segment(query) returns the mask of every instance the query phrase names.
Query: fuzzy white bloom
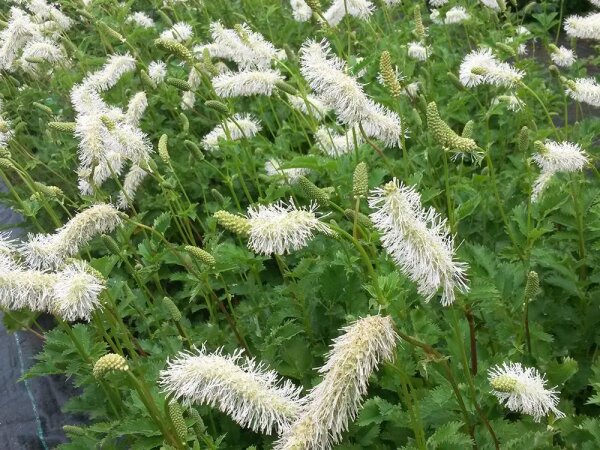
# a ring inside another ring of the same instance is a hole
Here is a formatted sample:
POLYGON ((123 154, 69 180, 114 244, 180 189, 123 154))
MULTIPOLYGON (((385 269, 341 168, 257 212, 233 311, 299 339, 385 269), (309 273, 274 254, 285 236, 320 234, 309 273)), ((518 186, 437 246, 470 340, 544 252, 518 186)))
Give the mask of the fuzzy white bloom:
POLYGON ((42 36, 38 26, 31 22, 31 18, 26 12, 16 7, 11 7, 7 25, 0 33, 0 68, 8 71, 13 69, 13 64, 22 48, 30 41, 40 39, 42 36))
POLYGON ((250 138, 256 135, 262 128, 260 122, 253 116, 249 114, 236 114, 231 118, 227 119, 224 123, 217 126, 202 139, 201 145, 205 150, 210 151, 218 149, 220 139, 227 140, 239 140, 245 138, 250 138))
POLYGON ((334 109, 340 121, 345 124, 354 124, 366 118, 369 114, 369 109, 372 103, 364 93, 361 85, 355 78, 347 74, 347 68, 344 61, 332 54, 329 43, 324 40, 320 42, 309 40, 304 43, 300 51, 301 72, 311 87, 325 104, 334 109))
POLYGON ((59 46, 51 39, 44 38, 39 40, 28 43, 23 49, 22 55, 19 61, 22 67, 24 67, 27 71, 35 73, 36 72, 37 60, 45 61, 49 63, 54 64, 65 60, 66 56, 63 48, 59 46), (36 60, 36 62, 32 64, 31 60, 36 60))
POLYGON ((416 98, 418 94, 420 89, 420 85, 419 82, 414 82, 407 84, 403 89, 402 93, 412 99, 416 98))
POLYGON ((47 235, 41 234, 29 236, 29 241, 23 244, 21 251, 30 267, 35 268, 53 268, 62 265, 66 258, 74 255, 95 236, 102 233, 109 233, 118 227, 122 221, 120 214, 111 204, 96 204, 78 214, 53 234, 47 235))
POLYGON ((126 17, 126 23, 132 23, 140 27, 145 28, 154 28, 155 24, 152 18, 143 12, 136 12, 126 17))
POLYGON ((600 8, 600 0, 589 0, 591 4, 599 8, 600 8))
POLYGON ((138 126, 142 116, 146 109, 148 105, 146 93, 142 91, 135 94, 129 101, 127 110, 125 114, 124 121, 128 124, 132 126, 138 126))
POLYGON ((589 159, 587 155, 578 144, 567 142, 556 142, 548 140, 542 144, 536 142, 536 148, 538 152, 534 154, 533 159, 540 168, 541 172, 540 176, 536 179, 532 193, 532 200, 536 202, 549 183, 553 175, 560 172, 574 172, 582 170, 584 166, 589 163, 589 159))
POLYGON ((522 110, 525 106, 525 104, 520 98, 513 94, 509 95, 504 95, 494 98, 493 103, 494 105, 500 103, 506 103, 507 109, 514 112, 518 112, 522 110))
POLYGON ((160 39, 167 39, 174 40, 178 42, 183 42, 189 39, 193 36, 193 32, 192 27, 188 24, 184 22, 179 22, 175 24, 170 28, 164 31, 160 34, 160 39))
POLYGON ((554 389, 547 389, 545 375, 541 375, 536 368, 523 367, 520 363, 504 363, 490 369, 488 373, 489 382, 492 388, 492 392, 502 404, 512 411, 530 415, 538 422, 551 412, 559 419, 566 416, 556 408, 560 398, 556 395, 560 392, 554 389))
POLYGON ((487 7, 497 11, 500 11, 501 9, 499 5, 497 0, 480 0, 481 3, 487 7))
POLYGON ((266 69, 261 71, 254 71, 248 70, 235 73, 224 73, 219 75, 212 80, 215 91, 218 96, 225 98, 241 96, 264 95, 270 96, 272 94, 276 81, 283 81, 284 78, 278 70, 266 69))
POLYGON ((441 17, 440 11, 437 9, 435 9, 431 12, 430 17, 431 21, 436 24, 438 25, 442 25, 444 22, 442 18, 441 17))
POLYGON ((196 99, 195 93, 192 91, 187 91, 182 94, 182 97, 180 105, 180 106, 182 110, 188 110, 193 109, 196 99))
POLYGON ((303 0, 290 0, 290 4, 292 9, 293 18, 299 22, 305 22, 311 19, 312 15, 312 10, 308 4, 303 0))
POLYGON ((456 24, 461 23, 470 19, 471 17, 464 7, 460 6, 455 6, 448 10, 446 13, 444 24, 456 24))
POLYGON ((320 127, 315 134, 315 140, 316 138, 320 150, 329 156, 336 158, 343 155, 354 152, 355 148, 363 143, 364 139, 359 130, 355 128, 349 130, 345 133, 341 135, 330 129, 325 127, 320 127))
POLYGON ((574 51, 563 46, 551 49, 551 53, 550 55, 552 60, 557 66, 564 67, 569 67, 576 61, 576 57, 574 51))
POLYGON ((16 242, 12 237, 11 232, 0 232, 0 256, 8 256, 18 252, 18 246, 16 242))
POLYGON ((403 131, 400 116, 396 113, 380 105, 373 102, 369 102, 368 114, 361 123, 364 132, 367 136, 381 140, 386 147, 400 146, 401 135, 403 131))
POLYGON ((449 0, 428 0, 429 5, 434 8, 438 8, 447 4, 449 0))
POLYGON ((128 209, 131 205, 131 204, 139 187, 148 174, 149 172, 134 164, 126 175, 122 184, 122 189, 118 196, 117 205, 119 209, 124 210, 128 209))
POLYGON ((568 81, 566 92, 570 97, 577 101, 591 105, 596 107, 600 107, 600 86, 594 78, 580 78, 573 81, 568 81))
POLYGON ((417 284, 419 293, 428 301, 442 288, 441 304, 447 306, 454 302, 456 289, 463 293, 468 290, 465 272, 468 264, 454 260, 454 238, 450 234, 445 220, 432 208, 424 208, 421 204, 420 195, 411 187, 405 186, 395 179, 382 187, 372 191, 368 206, 375 211, 369 215, 375 227, 381 234, 381 241, 383 246, 403 272, 417 284))
POLYGON ((106 105, 99 92, 115 85, 123 74, 135 69, 135 60, 128 55, 112 55, 100 71, 90 74, 82 83, 74 87, 71 92, 71 102, 77 114, 75 118, 75 135, 79 140, 79 155, 80 165, 78 169, 80 190, 86 195, 93 193, 93 185, 100 187, 104 181, 114 174, 119 175, 127 159, 134 164, 142 164, 148 160, 153 149, 146 135, 138 127, 141 116, 147 105, 145 94, 137 94, 132 100, 126 113, 119 108, 106 105))
POLYGON ((429 56, 430 52, 428 47, 424 45, 420 42, 410 42, 408 45, 408 56, 414 59, 421 61, 426 61, 429 56))
POLYGON ((292 95, 288 95, 288 99, 293 108, 311 116, 318 120, 322 120, 328 113, 330 109, 326 104, 317 97, 313 95, 308 94, 305 99, 301 97, 292 95))
POLYGON ((230 60, 236 63, 240 70, 254 69, 265 70, 269 68, 272 60, 282 59, 284 55, 269 42, 260 34, 253 31, 245 24, 239 25, 237 30, 224 28, 220 22, 213 22, 210 27, 213 43, 205 46, 198 46, 193 50, 197 54, 201 54, 206 48, 209 52, 210 56, 230 60))
POLYGON ((100 307, 100 302, 99 297, 105 286, 103 280, 92 274, 90 269, 86 263, 79 261, 70 264, 57 273, 54 288, 54 302, 49 306, 49 311, 67 321, 83 320, 90 321, 92 312, 100 307))
POLYGON ((593 13, 584 17, 577 15, 573 15, 566 18, 564 22, 564 28, 568 36, 576 38, 600 40, 600 13, 593 13))
POLYGON ((129 53, 123 54, 125 55, 114 54, 110 56, 108 60, 102 68, 102 69, 90 75, 84 80, 82 85, 87 89, 102 92, 107 90, 114 86, 121 78, 125 74, 134 70, 135 70, 135 60, 129 53))
POLYGON ((46 311, 48 306, 52 302, 54 293, 53 288, 56 279, 56 275, 35 270, 27 270, 22 268, 7 255, 3 254, 0 257, 0 307, 10 310, 28 309, 32 311, 46 311))
POLYGON ((573 172, 581 170, 589 161, 587 154, 581 148, 579 144, 567 142, 556 142, 548 140, 544 142, 539 151, 533 158, 541 170, 553 172, 573 172))
POLYGON ((167 68, 166 63, 161 60, 156 60, 158 61, 153 61, 149 64, 148 69, 148 75, 154 82, 158 84, 164 81, 166 77, 167 73, 167 68))
POLYGON ((50 22, 54 26, 58 28, 58 31, 63 31, 68 29, 72 24, 72 20, 61 12, 57 6, 50 4, 45 0, 29 0, 27 3, 27 7, 31 12, 37 22, 50 22))
POLYGON ((524 72, 514 68, 509 64, 498 60, 492 53, 490 49, 480 49, 473 51, 464 57, 459 70, 459 77, 461 82, 467 87, 473 87, 482 84, 489 84, 504 87, 512 87, 520 81, 524 77, 524 72))
POLYGON ((282 255, 305 247, 318 231, 328 235, 332 234, 330 228, 319 220, 315 213, 316 205, 312 205, 307 208, 297 208, 291 199, 289 205, 281 201, 272 204, 253 206, 248 209, 247 215, 249 226, 249 233, 248 247, 256 253, 264 255, 282 255))
POLYGON ((209 405, 230 416, 235 422, 256 432, 271 434, 274 430, 280 432, 298 417, 300 408, 299 397, 300 389, 288 381, 284 381, 274 372, 252 359, 242 356, 242 351, 237 351, 232 355, 224 355, 220 349, 211 354, 203 347, 193 351, 179 353, 175 359, 168 361, 168 367, 160 372, 159 384, 165 393, 173 396, 187 405, 195 403, 209 405))
POLYGON ((302 414, 290 428, 284 431, 280 439, 274 446, 274 450, 328 450, 334 444, 341 440, 341 434, 348 429, 349 422, 355 419, 363 399, 367 392, 369 377, 381 363, 393 359, 398 338, 391 318, 377 315, 363 318, 342 329, 343 334, 334 340, 325 365, 318 370, 324 378, 305 398, 302 414))
POLYGON ((330 26, 334 26, 338 25, 346 14, 361 19, 368 19, 375 7, 371 1, 367 0, 334 0, 330 7, 324 12, 323 16, 330 26))
POLYGON ((305 168, 282 168, 279 160, 273 159, 269 159, 265 164, 265 171, 267 175, 273 177, 277 176, 283 178, 280 180, 292 184, 296 183, 300 177, 308 174, 309 170, 305 168))

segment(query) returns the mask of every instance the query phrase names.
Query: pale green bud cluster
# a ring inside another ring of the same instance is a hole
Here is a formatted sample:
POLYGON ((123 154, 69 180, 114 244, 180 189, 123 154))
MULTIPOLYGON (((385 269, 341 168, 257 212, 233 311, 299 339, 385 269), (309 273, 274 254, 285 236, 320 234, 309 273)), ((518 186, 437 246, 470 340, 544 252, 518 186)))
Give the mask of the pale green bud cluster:
POLYGON ((129 367, 125 358, 119 355, 111 353, 101 357, 94 365, 93 370, 93 374, 96 379, 100 379, 104 377, 107 373, 114 371, 120 371, 125 372, 129 370, 129 367))
POLYGON ((223 210, 215 212, 214 216, 217 220, 219 224, 228 230, 233 232, 239 235, 246 235, 250 229, 250 225, 247 218, 242 216, 236 215, 223 210))
POLYGON ((490 385, 495 391, 509 393, 514 391, 517 384, 518 380, 508 375, 500 375, 490 380, 490 385))

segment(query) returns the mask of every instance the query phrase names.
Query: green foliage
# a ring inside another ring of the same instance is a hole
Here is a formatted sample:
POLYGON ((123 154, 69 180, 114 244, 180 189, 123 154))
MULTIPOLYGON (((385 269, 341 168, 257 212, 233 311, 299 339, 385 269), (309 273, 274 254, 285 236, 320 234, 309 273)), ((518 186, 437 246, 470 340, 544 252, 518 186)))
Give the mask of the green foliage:
MULTIPOLYGON (((474 0, 455 1, 441 8, 442 17, 451 6, 465 6, 472 18, 458 26, 434 24, 428 2, 405 0, 396 6, 377 0, 369 21, 347 16, 335 28, 320 23, 331 2, 323 0, 310 21, 294 21, 289 0, 177 1, 57 0, 62 12, 74 20, 71 28, 55 36, 68 58, 61 63, 40 62, 36 73, 28 72, 24 61, 0 73, 0 173, 8 189, 0 200, 25 216, 21 226, 31 233, 52 233, 82 209, 99 202, 116 202, 132 161, 84 194, 78 189, 81 136, 70 95, 74 86, 102 67, 110 54, 132 54, 136 67, 100 96, 109 106, 124 110, 136 92, 145 91, 148 105, 138 124, 154 150, 147 161, 138 161, 146 176, 124 206, 127 218, 115 232, 88 241, 75 258, 84 259, 108 281, 89 323, 63 323, 44 334, 45 346, 27 377, 61 374, 82 390, 64 408, 86 416, 86 426, 64 428, 69 440, 61 449, 268 449, 277 438, 244 430, 215 407, 175 403, 158 389, 159 373, 178 352, 200 346, 230 354, 240 348, 308 392, 322 379, 317 372, 340 328, 359 318, 379 313, 391 316, 401 335, 393 362, 381 365, 370 379, 362 408, 336 448, 343 450, 368 449, 600 449, 600 273, 600 191, 597 167, 599 123, 596 110, 566 97, 564 80, 549 73, 548 48, 555 43, 561 17, 590 8, 587 1, 541 1, 522 10, 528 2, 507 2, 507 13, 498 13, 474 0), (395 178, 419 191, 423 205, 441 214, 455 238, 456 260, 468 263, 468 289, 447 309, 435 298, 425 303, 415 283, 387 254, 371 219, 365 193, 395 178), (372 100, 401 116, 406 138, 389 147, 337 121, 333 111, 318 117, 293 107, 292 95, 302 97, 312 91, 300 73, 299 48, 308 39, 327 39, 372 100), (219 20, 227 29, 245 23, 287 56, 271 65, 284 75, 271 94, 218 98, 212 84, 219 70, 237 70, 235 63, 192 48, 210 41, 210 23, 219 20), (315 208, 317 218, 332 231, 316 235, 305 247, 279 256, 257 254, 248 248, 248 208, 281 200, 315 208), (490 391, 487 370, 509 360, 538 369, 558 392, 563 419, 550 415, 539 422, 503 407, 490 391), (524 71, 523 82, 509 88, 487 85, 466 88, 457 77, 464 55, 481 46, 492 48, 497 57, 524 71), (556 173, 536 203, 531 199, 539 170, 532 158, 546 139, 579 143, 591 160, 582 172, 556 173), (314 137, 325 124, 335 134, 348 133, 351 153, 331 158, 314 137), (99 381, 91 373, 95 362, 108 352, 124 356, 131 370, 108 373, 99 381), (261 131, 239 138, 233 114, 250 114, 261 123, 261 131), (158 36, 178 21, 191 25, 194 35, 179 42, 158 36), (426 62, 410 58, 407 46, 419 37, 431 50, 426 62), (155 26, 143 29, 126 19, 139 10, 151 16, 155 26), (161 59, 166 65, 166 79, 153 78, 150 63, 161 59), (213 149, 202 141, 218 125, 222 131, 213 149), (505 97, 515 94, 524 106, 511 111, 505 97), (13 131, 6 147, 1 140, 4 123, 13 131), (277 173, 268 173, 264 165, 274 158, 279 164, 277 173), (532 35, 516 33, 522 23, 532 35), (519 54, 519 44, 526 44, 528 55, 519 54)), ((600 61, 596 48, 581 40, 576 48, 580 59, 559 74, 569 80, 590 76, 600 61)), ((6 329, 39 331, 36 312, 3 309, 6 329)), ((111 109, 99 119, 108 131, 115 128, 119 111, 111 109)), ((11 6, 18 2, 0 2, 0 31, 6 27, 11 6)), ((4 273, 0 277, 0 305, 7 304, 4 273)))

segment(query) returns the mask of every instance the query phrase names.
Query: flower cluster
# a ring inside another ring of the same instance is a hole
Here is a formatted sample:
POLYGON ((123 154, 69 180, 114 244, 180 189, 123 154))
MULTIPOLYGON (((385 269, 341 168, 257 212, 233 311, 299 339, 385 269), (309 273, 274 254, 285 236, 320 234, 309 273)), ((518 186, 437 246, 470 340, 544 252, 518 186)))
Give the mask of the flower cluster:
POLYGON ((378 139, 384 142, 386 146, 398 146, 400 141, 403 130, 399 116, 394 112, 372 101, 364 92, 358 81, 352 76, 348 74, 345 62, 333 55, 328 42, 324 41, 318 42, 310 40, 303 44, 300 52, 301 72, 311 87, 325 105, 335 111, 339 121, 348 126, 358 126, 362 134, 378 139))
MULTIPOLYGON (((76 112, 75 123, 75 134, 79 141, 79 155, 80 165, 78 170, 80 191, 84 194, 91 194, 111 177, 120 175, 128 163, 138 180, 141 169, 146 171, 152 148, 146 135, 139 127, 140 120, 147 106, 146 96, 144 92, 137 93, 130 101, 127 110, 108 105, 101 96, 101 93, 116 85, 122 76, 135 69, 135 60, 128 54, 120 55, 116 54, 111 56, 102 69, 87 76, 81 84, 75 86, 71 92, 71 101, 76 112)), ((132 197, 134 193, 130 190, 127 196, 132 197)))
POLYGON ((0 32, 0 69, 12 72, 21 69, 33 75, 37 75, 46 62, 50 68, 55 64, 66 62, 66 53, 59 40, 61 34, 72 26, 72 20, 68 17, 56 6, 48 3, 44 0, 36 0, 22 5, 23 9, 15 6, 10 9, 7 26, 0 32))

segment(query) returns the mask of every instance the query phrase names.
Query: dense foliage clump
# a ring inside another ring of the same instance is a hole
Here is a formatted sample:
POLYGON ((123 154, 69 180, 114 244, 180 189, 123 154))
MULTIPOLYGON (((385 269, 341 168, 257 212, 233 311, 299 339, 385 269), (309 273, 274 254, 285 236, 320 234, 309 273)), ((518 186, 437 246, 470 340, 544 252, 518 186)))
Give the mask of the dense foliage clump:
POLYGON ((600 276, 600 174, 597 169, 600 87, 596 79, 600 33, 600 1, 432 0, 293 0, 287 1, 115 0, 8 0, 0 5, 0 174, 7 189, 1 200, 23 216, 18 233, 0 237, 0 304, 6 328, 30 330, 44 340, 44 348, 27 377, 61 373, 81 389, 65 410, 85 414, 86 425, 64 427, 69 440, 60 449, 116 448, 147 449, 389 449, 600 449, 600 276), (57 325, 46 333, 36 324, 39 314, 53 314, 57 325))

